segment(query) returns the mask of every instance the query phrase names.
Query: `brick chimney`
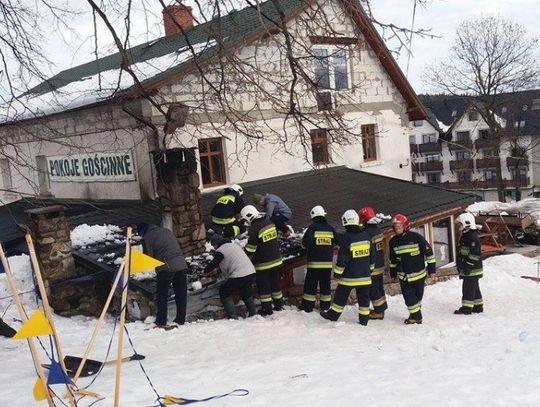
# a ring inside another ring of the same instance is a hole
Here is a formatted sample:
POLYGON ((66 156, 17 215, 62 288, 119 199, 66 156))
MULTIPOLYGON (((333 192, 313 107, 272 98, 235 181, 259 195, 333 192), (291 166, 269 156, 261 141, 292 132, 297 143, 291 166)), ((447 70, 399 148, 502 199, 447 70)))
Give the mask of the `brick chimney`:
POLYGON ((162 11, 166 36, 170 36, 175 34, 181 32, 181 30, 178 26, 182 27, 183 30, 187 30, 193 27, 194 23, 192 13, 192 7, 186 6, 182 4, 173 4, 168 6, 162 11))

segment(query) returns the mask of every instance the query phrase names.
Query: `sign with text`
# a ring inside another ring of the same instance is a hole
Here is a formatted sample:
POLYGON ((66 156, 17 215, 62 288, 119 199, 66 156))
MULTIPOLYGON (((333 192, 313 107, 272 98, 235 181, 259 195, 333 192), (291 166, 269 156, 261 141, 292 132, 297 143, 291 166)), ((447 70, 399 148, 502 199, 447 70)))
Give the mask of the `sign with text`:
POLYGON ((63 156, 57 156, 47 157, 47 165, 49 177, 51 181, 69 182, 118 181, 124 181, 135 180, 135 170, 131 151, 126 152, 101 152, 90 154, 78 154, 63 156))

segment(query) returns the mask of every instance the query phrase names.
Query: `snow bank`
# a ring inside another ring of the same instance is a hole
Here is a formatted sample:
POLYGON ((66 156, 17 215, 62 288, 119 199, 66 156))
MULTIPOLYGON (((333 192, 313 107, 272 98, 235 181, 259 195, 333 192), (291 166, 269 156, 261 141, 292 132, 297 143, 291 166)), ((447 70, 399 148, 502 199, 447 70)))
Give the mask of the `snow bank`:
POLYGON ((83 247, 103 241, 113 241, 118 240, 117 235, 123 231, 118 226, 112 225, 95 225, 91 226, 84 224, 76 227, 71 233, 72 247, 83 247))
MULTIPOLYGON (((30 263, 30 257, 27 255, 20 255, 18 256, 13 256, 8 258, 10 269, 14 277, 17 288, 20 293, 34 290, 34 285, 30 263)), ((5 273, 1 273, 0 276, 0 298, 8 297, 12 295, 8 285, 5 273)))

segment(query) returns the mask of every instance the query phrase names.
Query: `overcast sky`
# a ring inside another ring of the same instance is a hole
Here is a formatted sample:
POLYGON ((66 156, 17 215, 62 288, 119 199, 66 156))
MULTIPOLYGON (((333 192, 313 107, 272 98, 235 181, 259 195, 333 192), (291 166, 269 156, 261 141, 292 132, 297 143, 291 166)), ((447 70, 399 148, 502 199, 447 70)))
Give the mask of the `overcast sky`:
MULTIPOLYGON (((427 28, 440 38, 432 39, 413 37, 411 61, 408 76, 410 81, 417 92, 422 93, 430 89, 422 82, 422 74, 426 66, 447 53, 452 43, 455 30, 459 22, 469 17, 483 13, 499 14, 513 19, 527 28, 531 34, 540 35, 540 0, 431 0, 427 6, 417 8, 415 28, 427 28)), ((93 58, 93 24, 87 0, 69 0, 70 5, 84 12, 72 20, 71 24, 77 31, 77 36, 62 31, 63 39, 59 40, 58 31, 53 30, 47 41, 46 47, 56 65, 50 69, 53 73, 87 61, 93 58)), ((137 9, 134 14, 132 31, 137 34, 132 45, 156 38, 164 33, 161 21, 161 9, 157 0, 134 0, 137 9)), ((377 19, 398 25, 409 27, 412 20, 413 0, 372 0, 373 11, 377 19)), ((398 60, 404 72, 407 64, 407 53, 402 53, 398 60)), ((121 25, 122 21, 116 21, 117 26, 121 25)), ((186 5, 191 3, 187 0, 186 5)))

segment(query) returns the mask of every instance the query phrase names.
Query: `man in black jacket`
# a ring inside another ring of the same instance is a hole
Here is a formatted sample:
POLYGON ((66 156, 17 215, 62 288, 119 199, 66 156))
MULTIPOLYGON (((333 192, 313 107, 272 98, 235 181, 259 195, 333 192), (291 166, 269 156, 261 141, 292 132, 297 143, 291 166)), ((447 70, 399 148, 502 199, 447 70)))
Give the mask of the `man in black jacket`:
POLYGON ((362 325, 368 325, 370 310, 369 305, 370 300, 369 296, 371 281, 371 272, 374 267, 374 252, 370 236, 360 227, 359 218, 357 212, 351 209, 345 212, 342 216, 342 224, 346 230, 345 236, 340 236, 339 249, 338 256, 334 270, 334 274, 338 281, 338 285, 335 291, 333 303, 329 309, 321 311, 320 314, 323 318, 333 321, 337 321, 343 312, 351 291, 354 288, 356 292, 358 304, 358 311, 359 323, 362 325))
POLYGON ((427 243, 423 236, 415 232, 409 231, 410 225, 406 216, 397 213, 392 220, 393 229, 396 235, 391 238, 389 245, 390 263, 390 274, 393 279, 398 278, 403 296, 410 315, 404 322, 407 324, 422 324, 422 315, 421 310, 426 276, 434 274, 436 269, 435 258, 431 246, 427 243), (427 274, 426 272, 426 262, 427 264, 427 274))
POLYGON ((156 325, 160 327, 167 327, 167 304, 169 287, 172 283, 175 295, 175 299, 177 310, 176 317, 173 321, 181 326, 185 323, 187 304, 187 272, 188 266, 184 258, 182 251, 174 234, 168 229, 144 223, 137 224, 137 232, 142 238, 144 252, 150 256, 165 263, 165 265, 156 268, 156 325))
POLYGON ((259 293, 261 304, 261 315, 269 315, 273 314, 273 310, 278 311, 282 310, 284 304, 282 291, 280 287, 281 267, 283 262, 280 251, 277 235, 277 230, 275 225, 271 220, 266 218, 252 205, 248 205, 241 210, 241 217, 250 224, 248 235, 248 241, 245 247, 245 251, 253 263, 256 271, 256 282, 259 293), (274 307, 272 310, 272 301, 274 307))
POLYGON ((304 289, 302 299, 301 309, 307 312, 312 312, 316 301, 317 285, 320 289, 320 309, 325 310, 330 307, 331 299, 331 275, 333 263, 334 246, 336 235, 335 229, 326 221, 326 212, 322 206, 318 205, 311 209, 310 216, 313 222, 307 229, 304 234, 302 241, 302 245, 307 251, 307 271, 304 284, 304 289))
POLYGON ((237 184, 234 184, 229 187, 226 187, 223 194, 218 198, 211 212, 212 221, 220 233, 229 238, 233 238, 246 231, 246 227, 237 220, 237 216, 245 205, 243 198, 243 190, 241 186, 237 184))
POLYGON ((371 237, 374 249, 375 267, 371 274, 372 280, 372 284, 370 290, 370 299, 374 309, 370 313, 370 319, 375 319, 380 320, 384 319, 384 313, 387 308, 387 305, 383 281, 383 275, 385 267, 383 235, 378 225, 379 221, 372 207, 363 207, 358 212, 360 218, 360 222, 364 225, 364 229, 371 237))
POLYGON ((479 313, 483 312, 483 300, 479 285, 479 280, 483 275, 483 267, 481 255, 481 243, 474 217, 471 213, 463 213, 457 217, 456 221, 461 232, 457 257, 457 267, 460 277, 463 281, 462 288, 462 304, 460 308, 453 313, 457 314, 468 315, 472 313, 479 313))

